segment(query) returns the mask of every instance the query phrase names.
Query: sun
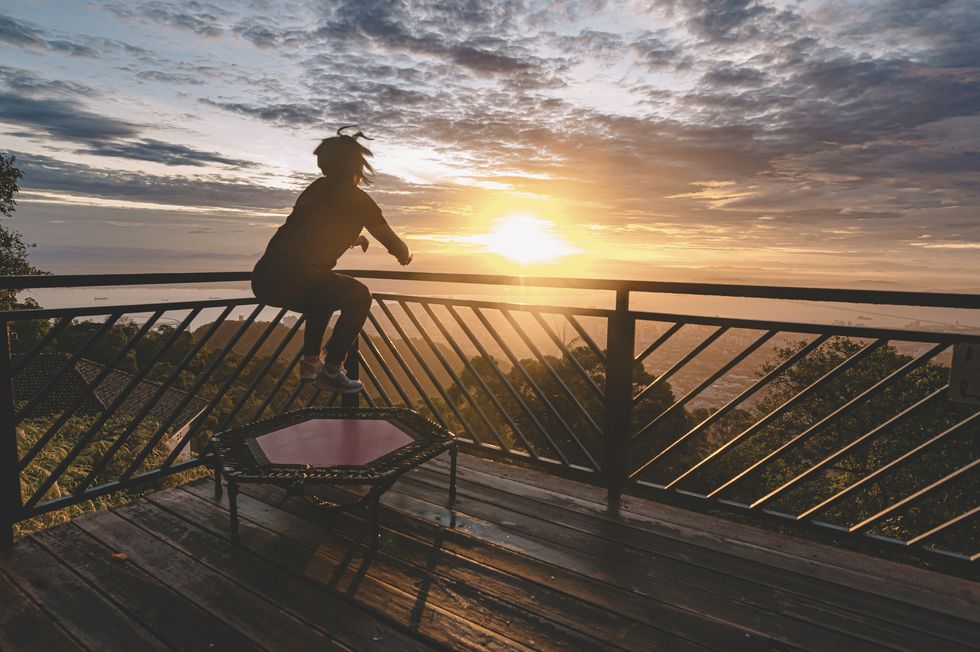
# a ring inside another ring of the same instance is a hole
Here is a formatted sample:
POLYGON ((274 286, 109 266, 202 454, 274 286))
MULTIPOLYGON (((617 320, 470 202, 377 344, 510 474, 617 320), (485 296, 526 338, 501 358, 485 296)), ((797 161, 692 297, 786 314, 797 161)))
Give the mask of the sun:
POLYGON ((514 214, 499 219, 495 222, 493 230, 489 233, 471 236, 470 241, 483 245, 485 250, 502 255, 522 265, 552 261, 577 251, 553 233, 554 223, 531 215, 523 214, 514 214))

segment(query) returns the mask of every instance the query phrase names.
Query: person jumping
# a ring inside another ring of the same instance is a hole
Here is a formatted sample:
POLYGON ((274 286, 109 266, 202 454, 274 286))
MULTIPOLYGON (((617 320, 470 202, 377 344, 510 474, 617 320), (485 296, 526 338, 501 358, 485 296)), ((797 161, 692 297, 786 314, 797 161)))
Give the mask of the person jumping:
POLYGON ((360 131, 351 136, 343 133, 350 126, 337 129, 337 135, 323 140, 314 152, 323 177, 317 179, 301 193, 285 223, 274 234, 253 270, 252 289, 256 299, 267 305, 287 308, 304 314, 306 320, 299 374, 300 381, 313 381, 320 388, 343 393, 357 393, 363 389, 362 383, 347 377, 341 365, 365 321, 372 302, 372 295, 365 285, 351 277, 332 271, 339 257, 349 249, 359 246, 366 252, 370 243, 361 230, 366 229, 404 266, 413 261, 408 246, 392 231, 378 206, 360 186, 369 184, 374 171, 367 159, 373 153, 357 141, 367 137, 360 131), (331 316, 338 309, 340 315, 321 354, 321 343, 331 316))

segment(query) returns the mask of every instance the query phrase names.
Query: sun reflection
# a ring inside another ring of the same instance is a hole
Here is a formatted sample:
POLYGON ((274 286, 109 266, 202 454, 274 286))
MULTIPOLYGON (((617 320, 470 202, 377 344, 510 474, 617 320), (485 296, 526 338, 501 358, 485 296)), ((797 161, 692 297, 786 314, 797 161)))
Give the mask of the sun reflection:
POLYGON ((483 245, 485 251, 497 253, 523 265, 542 262, 549 262, 578 251, 553 233, 555 223, 527 214, 514 214, 499 219, 495 222, 493 230, 489 233, 471 236, 467 239, 474 243, 483 245))

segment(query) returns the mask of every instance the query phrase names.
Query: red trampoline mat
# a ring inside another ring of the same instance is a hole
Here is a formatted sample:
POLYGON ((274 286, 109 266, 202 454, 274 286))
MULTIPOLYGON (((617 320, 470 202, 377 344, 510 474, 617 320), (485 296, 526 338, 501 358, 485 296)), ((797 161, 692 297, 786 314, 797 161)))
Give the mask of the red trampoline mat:
POLYGON ((271 464, 295 464, 325 467, 344 465, 365 465, 414 441, 400 426, 388 420, 372 419, 311 419, 264 434, 254 440, 271 464))

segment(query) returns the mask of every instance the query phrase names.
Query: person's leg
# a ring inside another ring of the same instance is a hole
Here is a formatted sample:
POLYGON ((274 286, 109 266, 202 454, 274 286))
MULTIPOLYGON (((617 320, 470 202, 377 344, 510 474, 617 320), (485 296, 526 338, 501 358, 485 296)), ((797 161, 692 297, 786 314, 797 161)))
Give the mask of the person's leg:
POLYGON ((306 358, 315 360, 319 359, 322 342, 332 311, 328 310, 305 313, 304 338, 302 352, 306 358))
POLYGON ((325 362, 325 369, 330 372, 335 372, 341 365, 366 320, 372 301, 371 293, 365 285, 350 277, 331 272, 325 288, 330 294, 330 304, 339 308, 341 312, 328 341, 324 348, 326 353, 325 362))

